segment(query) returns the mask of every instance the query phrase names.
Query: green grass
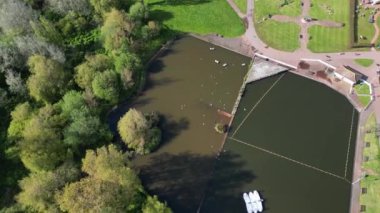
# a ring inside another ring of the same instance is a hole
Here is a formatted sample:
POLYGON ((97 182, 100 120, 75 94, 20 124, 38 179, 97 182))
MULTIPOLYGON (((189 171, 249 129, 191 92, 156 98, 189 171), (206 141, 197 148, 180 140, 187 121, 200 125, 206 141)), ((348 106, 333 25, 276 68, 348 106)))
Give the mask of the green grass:
POLYGON ((239 8, 242 13, 246 13, 247 9, 247 0, 234 0, 235 3, 239 8))
POLYGON ((338 52, 348 50, 350 47, 350 36, 349 27, 345 26, 341 28, 329 28, 321 26, 313 26, 309 28, 309 36, 311 36, 311 40, 309 40, 308 44, 308 48, 313 52, 338 52))
POLYGON ((285 51, 293 51, 300 47, 299 40, 300 28, 297 24, 289 23, 282 23, 272 20, 268 19, 268 15, 276 15, 299 16, 301 13, 301 0, 289 0, 289 4, 281 7, 281 5, 285 0, 273 0, 269 1, 265 0, 255 0, 254 17, 255 27, 260 39, 273 48, 285 51))
MULTIPOLYGON (((379 212, 380 208, 380 201, 379 203, 380 197, 380 170, 379 145, 379 141, 374 132, 365 134, 365 141, 370 143, 370 147, 364 148, 363 155, 368 157, 371 159, 367 162, 363 162, 362 167, 363 169, 367 170, 367 174, 368 176, 364 178, 361 182, 361 187, 367 187, 367 194, 362 194, 360 197, 360 205, 366 205, 366 213, 375 213, 379 212)), ((368 120, 366 124, 366 129, 374 129, 376 126, 376 120, 373 114, 368 120)))
POLYGON ((367 84, 363 83, 362 84, 358 84, 354 86, 354 89, 356 93, 360 95, 362 94, 366 95, 370 95, 370 88, 367 84))
POLYGON ((173 30, 183 32, 189 32, 201 34, 206 34, 217 33, 227 37, 234 37, 243 34, 245 30, 243 23, 237 15, 225 0, 215 0, 205 1, 189 0, 173 4, 167 4, 166 1, 160 0, 147 0, 146 2, 152 8, 151 14, 152 18, 160 20, 168 27, 173 30))
POLYGON ((358 96, 358 98, 361 104, 366 107, 370 103, 371 99, 371 97, 370 96, 366 96, 360 95, 362 96, 358 96))
POLYGON ((277 49, 292 52, 290 51, 294 51, 300 47, 299 39, 300 29, 299 25, 292 23, 281 23, 276 21, 270 20, 266 21, 256 25, 256 29, 260 37, 265 43, 274 48, 277 49))
POLYGON ((369 59, 362 58, 358 59, 353 60, 358 64, 364 67, 368 67, 372 65, 374 61, 375 60, 369 59))
POLYGON ((301 0, 288 0, 289 4, 281 7, 281 4, 285 1, 283 0, 253 0, 255 1, 254 16, 254 21, 259 22, 264 18, 268 17, 268 15, 280 15, 295 16, 299 16, 301 13, 301 0))
POLYGON ((337 52, 346 50, 350 48, 350 42, 352 37, 351 32, 350 25, 350 5, 349 0, 312 0, 312 6, 310 10, 310 16, 317 19, 322 20, 328 20, 346 24, 341 28, 331 28, 319 26, 312 26, 309 30, 309 34, 312 38, 309 42, 308 47, 311 51, 316 52, 337 52))
POLYGON ((356 41, 355 44, 360 45, 370 45, 372 39, 375 34, 375 29, 372 23, 369 23, 368 21, 370 17, 373 10, 371 9, 366 10, 364 7, 360 6, 357 20, 357 29, 358 29, 355 36, 356 37, 356 41), (364 36, 366 38, 364 39, 360 39, 360 36, 364 36))

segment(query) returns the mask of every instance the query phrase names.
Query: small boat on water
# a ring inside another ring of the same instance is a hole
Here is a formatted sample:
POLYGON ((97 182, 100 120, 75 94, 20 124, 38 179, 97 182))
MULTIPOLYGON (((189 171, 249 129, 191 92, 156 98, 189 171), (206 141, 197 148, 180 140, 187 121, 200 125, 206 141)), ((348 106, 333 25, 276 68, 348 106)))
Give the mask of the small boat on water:
POLYGON ((253 211, 253 206, 251 205, 251 201, 247 193, 244 193, 243 196, 243 198, 246 204, 247 211, 248 213, 252 213, 253 211))
POLYGON ((260 213, 261 212, 263 211, 263 207, 262 202, 263 201, 260 197, 259 193, 258 193, 255 189, 253 193, 251 192, 249 192, 249 195, 251 202, 257 204, 257 209, 260 213))
POLYGON ((247 195, 247 193, 243 193, 243 198, 246 204, 247 212, 250 213, 256 213, 261 212, 263 211, 263 207, 262 202, 264 200, 261 199, 259 194, 258 191, 254 190, 253 192, 249 192, 247 195))
POLYGON ((221 62, 218 60, 214 60, 215 63, 218 64, 221 62))

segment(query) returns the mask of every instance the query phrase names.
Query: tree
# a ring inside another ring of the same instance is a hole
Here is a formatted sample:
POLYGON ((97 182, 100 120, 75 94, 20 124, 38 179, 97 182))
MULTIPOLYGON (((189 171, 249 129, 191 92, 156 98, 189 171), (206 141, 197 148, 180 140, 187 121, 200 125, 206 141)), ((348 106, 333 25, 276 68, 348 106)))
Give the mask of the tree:
POLYGON ((23 133, 23 138, 21 141, 20 146, 21 154, 20 152, 21 161, 24 163, 25 167, 34 172, 53 170, 62 162, 67 158, 67 155, 65 147, 61 140, 62 137, 60 132, 63 122, 54 107, 50 105, 47 105, 40 109, 37 115, 32 116, 29 122, 25 126, 23 133))
POLYGON ((35 35, 40 39, 45 40, 52 43, 56 44, 60 44, 63 42, 63 38, 59 31, 56 28, 54 24, 45 18, 43 17, 42 17, 38 20, 40 21, 31 22, 31 25, 35 35))
POLYGON ((116 0, 90 0, 90 4, 92 5, 94 9, 98 14, 102 14, 109 11, 113 8, 120 8, 121 2, 122 1, 116 0))
POLYGON ((109 58, 108 56, 102 54, 98 54, 96 55, 86 56, 86 60, 75 68, 75 81, 81 88, 86 89, 92 90, 92 82, 94 79, 96 74, 112 68, 113 67, 112 62, 109 58))
POLYGON ((118 131, 121 137, 124 142, 129 148, 134 149, 137 153, 141 154, 145 154, 149 153, 155 149, 159 145, 161 138, 161 130, 157 127, 158 117, 157 115, 153 113, 145 116, 140 112, 135 109, 130 109, 120 120, 118 123, 118 131))
POLYGON ((66 38, 67 37, 80 33, 87 29, 89 24, 85 16, 75 12, 71 11, 70 11, 61 19, 57 22, 58 28, 66 38))
POLYGON ((0 73, 4 73, 8 70, 21 69, 24 67, 25 60, 24 59, 20 54, 17 49, 13 46, 0 44, 0 73))
POLYGON ((36 20, 38 16, 36 11, 33 10, 30 6, 19 0, 2 0, 0 3, 0 27, 4 32, 9 33, 21 33, 30 31, 29 22, 36 20))
POLYGON ((92 83, 92 87, 93 89, 94 95, 101 99, 107 100, 108 101, 113 104, 117 103, 118 101, 120 89, 118 75, 117 77, 117 73, 112 70, 108 70, 101 73, 97 73, 92 83))
POLYGON ((132 169, 127 166, 127 156, 116 149, 114 145, 100 148, 95 151, 87 151, 86 155, 83 161, 82 171, 86 172, 89 176, 66 186, 63 190, 57 197, 57 201, 62 211, 73 212, 135 212, 141 208, 142 200, 142 186, 137 176, 132 169))
POLYGON ((101 28, 101 36, 104 42, 104 48, 108 51, 113 52, 111 51, 117 50, 128 47, 129 43, 131 43, 130 37, 134 30, 135 25, 132 21, 128 20, 127 16, 124 12, 114 9, 111 10, 111 11, 105 14, 104 24, 101 28))
POLYGON ((59 208, 55 200, 55 195, 56 191, 60 189, 68 182, 74 181, 78 178, 79 174, 79 170, 75 167, 73 163, 67 162, 60 167, 54 171, 43 172, 35 173, 31 173, 20 181, 19 184, 21 191, 16 198, 19 203, 26 208, 30 208, 35 211, 44 212, 58 212, 59 208))
POLYGON ((143 20, 144 19, 148 18, 148 12, 149 12, 146 6, 143 2, 138 1, 129 8, 129 16, 132 20, 139 21, 143 20))
POLYGON ((124 89, 130 89, 134 84, 133 78, 133 74, 137 71, 141 69, 141 61, 139 57, 135 54, 131 53, 121 53, 116 55, 114 60, 116 72, 120 73, 120 76, 124 89))
POLYGON ((81 107, 83 108, 73 110, 70 114, 69 124, 65 128, 63 132, 64 134, 64 143, 73 147, 76 151, 79 146, 86 147, 102 142, 106 142, 110 140, 112 136, 108 129, 106 125, 102 124, 99 118, 96 116, 91 115, 90 110, 86 107, 81 107))
POLYGON ((172 213, 171 209, 164 203, 160 202, 157 197, 158 196, 148 196, 143 207, 142 212, 145 213, 172 213))
POLYGON ((14 110, 11 113, 11 117, 12 119, 8 128, 8 139, 12 141, 17 141, 21 139, 22 137, 23 132, 27 123, 30 119, 32 115, 33 111, 29 103, 25 102, 16 106, 14 110))
POLYGON ((29 58, 28 65, 32 74, 27 81, 27 85, 30 95, 38 101, 43 101, 47 103, 51 103, 57 101, 65 92, 67 85, 68 81, 68 77, 63 68, 62 65, 55 61, 40 55, 36 55, 29 58))
POLYGON ((85 15, 89 15, 91 13, 91 9, 88 1, 86 0, 47 0, 47 4, 49 8, 58 13, 62 15, 64 15, 70 12, 74 12, 85 15))
POLYGON ((84 98, 80 92, 74 90, 70 90, 64 95, 62 99, 58 104, 61 109, 62 112, 60 113, 66 118, 70 118, 71 116, 72 111, 87 107, 84 98))
POLYGON ((15 72, 17 71, 11 70, 10 69, 5 72, 5 81, 8 86, 8 90, 13 94, 16 94, 21 96, 25 96, 27 93, 26 85, 21 77, 20 73, 15 72))
POLYGON ((52 44, 48 43, 33 36, 28 35, 24 36, 15 37, 14 42, 20 53, 20 54, 26 58, 28 58, 33 55, 42 55, 46 57, 48 57, 60 63, 64 63, 65 61, 65 56, 62 50, 56 46, 52 44))

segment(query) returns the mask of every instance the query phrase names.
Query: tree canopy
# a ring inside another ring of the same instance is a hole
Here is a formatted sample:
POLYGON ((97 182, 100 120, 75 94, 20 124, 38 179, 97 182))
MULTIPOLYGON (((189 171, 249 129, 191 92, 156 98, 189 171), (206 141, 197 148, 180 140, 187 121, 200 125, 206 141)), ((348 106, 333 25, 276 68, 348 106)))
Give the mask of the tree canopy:
POLYGON ((28 65, 32 74, 28 79, 27 84, 30 95, 38 101, 42 101, 48 103, 52 103, 58 100, 65 92, 67 87, 68 79, 67 73, 63 69, 62 65, 55 61, 40 55, 36 55, 29 58, 28 65))
POLYGON ((95 151, 87 151, 83 162, 82 171, 86 172, 89 176, 66 186, 58 197, 58 202, 60 206, 61 210, 71 212, 105 212, 133 212, 141 208, 143 200, 143 190, 140 181, 134 171, 128 167, 128 156, 120 152, 113 144, 109 146, 100 148, 95 151))
POLYGON ((132 108, 122 117, 118 123, 118 131, 122 139, 127 146, 135 151, 140 154, 147 154, 154 150, 159 144, 161 140, 161 131, 157 126, 158 120, 158 116, 154 113, 146 115, 132 108))

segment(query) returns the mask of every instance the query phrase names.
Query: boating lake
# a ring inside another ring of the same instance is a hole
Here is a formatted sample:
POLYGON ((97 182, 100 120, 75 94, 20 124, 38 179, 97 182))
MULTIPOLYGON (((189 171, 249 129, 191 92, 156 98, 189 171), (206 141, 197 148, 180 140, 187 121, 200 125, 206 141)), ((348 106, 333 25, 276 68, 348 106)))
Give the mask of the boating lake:
POLYGON ((246 212, 242 194, 255 189, 259 191, 264 200, 265 212, 297 213, 312 212, 348 212, 351 186, 351 180, 358 114, 343 96, 323 85, 290 73, 277 75, 248 85, 240 104, 222 153, 218 156, 224 137, 214 131, 215 122, 229 123, 229 118, 217 111, 222 110, 230 114, 251 59, 219 47, 212 50, 213 45, 192 37, 185 37, 177 40, 150 65, 146 88, 142 95, 132 102, 123 104, 110 114, 111 129, 115 130, 117 120, 132 106, 144 112, 157 111, 161 116, 160 126, 163 130, 163 143, 153 154, 136 158, 133 163, 139 171, 143 184, 150 193, 158 195, 161 200, 165 200, 175 212, 246 212), (252 108, 261 98, 260 102, 250 114, 252 108), (267 93, 268 89, 277 81, 276 85, 267 93), (223 62, 229 65, 223 67, 223 62), (215 60, 221 61, 218 65, 215 60))
MULTIPOLYGON (((220 121, 226 123, 230 120, 218 113, 218 109, 230 113, 237 97, 251 59, 192 37, 185 37, 175 41, 171 47, 163 52, 150 66, 146 87, 142 95, 133 102, 132 106, 144 112, 157 111, 161 116, 162 120, 160 125, 163 132, 163 143, 155 153, 138 158, 134 162, 140 171, 142 182, 149 192, 156 194, 162 199, 167 201, 171 208, 176 212, 196 212, 202 199, 207 184, 210 178, 216 155, 220 148, 223 141, 223 135, 217 133, 214 129, 215 123, 220 121), (227 62, 227 66, 223 68, 222 64, 227 62), (219 60, 219 65, 214 61, 219 60)), ((115 129, 116 122, 123 113, 127 111, 131 104, 127 103, 111 113, 110 117, 113 122, 111 128, 115 129)))

